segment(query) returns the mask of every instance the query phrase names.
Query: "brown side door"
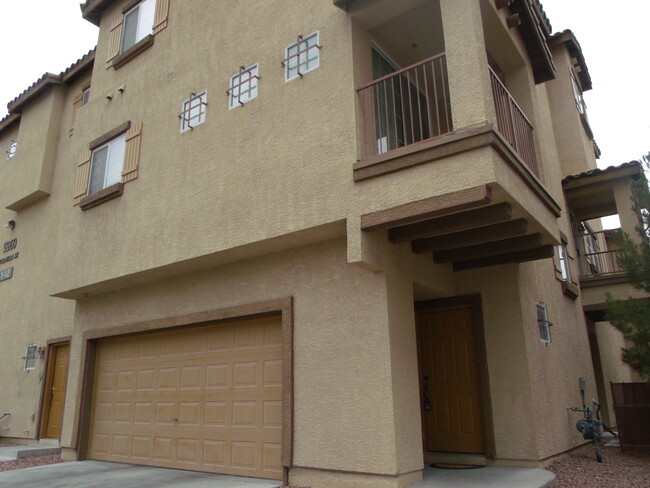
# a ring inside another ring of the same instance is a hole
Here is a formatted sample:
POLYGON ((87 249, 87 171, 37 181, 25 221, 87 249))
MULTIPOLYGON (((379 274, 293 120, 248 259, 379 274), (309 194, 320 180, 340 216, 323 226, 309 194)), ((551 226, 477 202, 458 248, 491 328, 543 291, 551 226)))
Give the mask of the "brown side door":
POLYGON ((48 379, 46 386, 43 418, 44 426, 42 433, 44 437, 53 438, 59 438, 61 433, 67 378, 69 358, 69 344, 61 344, 63 345, 53 346, 52 359, 49 364, 48 371, 48 379))
POLYGON ((471 306, 462 306, 421 312, 419 316, 422 378, 424 415, 425 445, 427 451, 437 451, 467 453, 485 453, 484 429, 479 380, 477 356, 471 306))

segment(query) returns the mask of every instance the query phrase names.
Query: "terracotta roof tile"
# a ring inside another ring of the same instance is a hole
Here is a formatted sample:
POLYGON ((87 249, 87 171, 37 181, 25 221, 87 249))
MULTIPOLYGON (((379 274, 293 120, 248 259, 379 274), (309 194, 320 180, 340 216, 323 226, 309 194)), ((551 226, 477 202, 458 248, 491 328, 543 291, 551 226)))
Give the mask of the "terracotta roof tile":
POLYGON ((72 81, 76 76, 90 68, 94 60, 96 47, 84 55, 58 75, 51 73, 45 73, 16 97, 7 104, 7 108, 10 114, 19 112, 27 101, 32 99, 50 86, 60 84, 64 82, 72 81))
POLYGON ((600 175, 613 173, 627 169, 638 170, 638 174, 642 174, 643 172, 642 164, 638 161, 632 161, 616 166, 610 166, 606 168, 597 168, 575 175, 566 176, 562 181, 563 185, 576 180, 594 177, 600 175))

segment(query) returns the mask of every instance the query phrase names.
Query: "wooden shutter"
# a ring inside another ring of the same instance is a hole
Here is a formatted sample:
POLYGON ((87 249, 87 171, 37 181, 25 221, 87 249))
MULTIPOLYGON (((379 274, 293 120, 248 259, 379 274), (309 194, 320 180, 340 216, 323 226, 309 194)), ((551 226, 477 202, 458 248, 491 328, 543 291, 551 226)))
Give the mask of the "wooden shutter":
POLYGON ((153 26, 153 34, 156 34, 162 30, 167 26, 168 13, 169 9, 169 0, 157 0, 156 5, 154 21, 153 26))
POLYGON ((91 151, 87 150, 82 155, 77 166, 77 176, 74 194, 74 205, 78 205, 86 195, 88 187, 90 172, 90 164, 92 153, 91 151))
POLYGON ((120 54, 120 47, 122 35, 123 20, 124 16, 120 15, 117 19, 115 19, 111 25, 110 32, 109 44, 108 57, 106 63, 106 68, 111 68, 113 59, 120 54))
POLYGON ((73 104, 73 108, 72 113, 71 122, 69 130, 69 136, 72 136, 74 132, 75 123, 76 119, 77 111, 81 106, 83 98, 83 93, 79 93, 74 99, 73 104))
POLYGON ((126 134, 126 142, 124 162, 122 174, 122 184, 136 179, 138 176, 138 172, 140 149, 141 141, 142 123, 136 123, 138 124, 133 124, 126 134))

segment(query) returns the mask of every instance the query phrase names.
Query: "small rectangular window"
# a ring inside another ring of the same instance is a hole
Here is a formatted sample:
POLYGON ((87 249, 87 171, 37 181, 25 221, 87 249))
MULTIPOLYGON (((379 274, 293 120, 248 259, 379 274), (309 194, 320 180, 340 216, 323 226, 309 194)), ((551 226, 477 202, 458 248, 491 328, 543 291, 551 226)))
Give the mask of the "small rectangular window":
POLYGON ((562 243, 556 247, 557 255, 558 270, 560 274, 562 281, 567 282, 571 282, 569 263, 567 251, 566 244, 562 243))
POLYGON ((109 142, 93 150, 92 155, 90 174, 90 178, 88 188, 88 196, 121 181, 121 175, 123 166, 126 140, 126 134, 122 134, 109 142))
POLYGON ((156 0, 144 0, 124 14, 124 22, 120 52, 126 51, 148 35, 152 33, 154 18, 155 14, 156 0))
POLYGON ((551 343, 551 336, 550 329, 551 323, 548 319, 548 314, 546 306, 544 303, 537 303, 536 306, 538 327, 539 325, 540 340, 545 343, 551 343))
POLYGON ((207 105, 207 91, 203 91, 197 94, 192 93, 190 97, 183 102, 182 112, 179 116, 181 123, 180 131, 183 132, 194 129, 197 126, 205 122, 207 105))
POLYGON ((18 141, 16 140, 11 140, 9 144, 8 148, 6 151, 7 156, 7 160, 8 160, 12 159, 15 155, 17 150, 18 141))
POLYGON ((319 67, 320 55, 319 33, 315 32, 305 37, 299 36, 297 41, 288 46, 285 51, 286 55, 285 60, 283 64, 285 68, 285 80, 288 81, 300 76, 319 67))
POLYGON ((81 106, 83 106, 87 104, 89 100, 90 90, 90 88, 89 87, 83 90, 82 91, 82 95, 81 106))
POLYGON ((26 354, 24 360, 25 360, 24 365, 24 370, 27 371, 34 370, 36 366, 36 362, 37 352, 38 346, 33 344, 28 346, 27 347, 26 354))
POLYGON ((230 88, 228 91, 229 97, 229 108, 233 108, 244 105, 247 102, 257 97, 258 93, 259 71, 258 64, 255 64, 247 68, 242 67, 239 73, 231 77, 230 88))

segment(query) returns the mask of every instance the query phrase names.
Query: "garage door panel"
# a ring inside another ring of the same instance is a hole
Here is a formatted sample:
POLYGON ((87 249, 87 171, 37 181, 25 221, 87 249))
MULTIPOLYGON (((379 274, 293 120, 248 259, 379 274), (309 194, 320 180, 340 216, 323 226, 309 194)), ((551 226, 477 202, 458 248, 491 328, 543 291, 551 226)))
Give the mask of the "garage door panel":
POLYGON ((279 318, 266 318, 260 320, 203 327, 108 340, 99 344, 89 458, 267 478, 281 478, 282 394, 282 330, 279 318))

